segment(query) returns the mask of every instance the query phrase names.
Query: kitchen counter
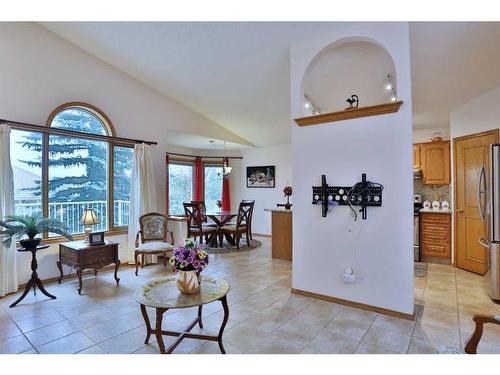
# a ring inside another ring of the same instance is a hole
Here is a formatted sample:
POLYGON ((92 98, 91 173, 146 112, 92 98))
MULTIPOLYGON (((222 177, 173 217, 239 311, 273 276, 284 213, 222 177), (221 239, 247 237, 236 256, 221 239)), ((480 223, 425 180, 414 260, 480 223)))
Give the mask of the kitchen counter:
POLYGON ((420 213, 424 213, 441 214, 447 214, 449 215, 453 212, 450 210, 444 210, 440 209, 438 210, 422 208, 420 211, 420 213))
POLYGON ((292 210, 287 210, 284 208, 265 208, 264 211, 271 212, 277 212, 288 213, 292 213, 292 210))

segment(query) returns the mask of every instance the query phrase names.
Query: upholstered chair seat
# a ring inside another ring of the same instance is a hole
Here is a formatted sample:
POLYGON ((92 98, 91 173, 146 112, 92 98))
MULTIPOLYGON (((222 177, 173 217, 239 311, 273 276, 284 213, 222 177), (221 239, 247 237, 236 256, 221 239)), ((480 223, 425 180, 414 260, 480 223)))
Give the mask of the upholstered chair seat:
POLYGON ((163 250, 173 250, 174 246, 172 244, 164 242, 147 242, 139 245, 138 250, 143 252, 147 252, 163 250))

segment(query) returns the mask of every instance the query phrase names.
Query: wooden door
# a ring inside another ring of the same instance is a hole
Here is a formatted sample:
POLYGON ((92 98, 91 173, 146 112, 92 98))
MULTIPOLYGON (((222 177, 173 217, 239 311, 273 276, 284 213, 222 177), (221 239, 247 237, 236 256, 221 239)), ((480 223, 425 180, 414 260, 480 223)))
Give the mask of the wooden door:
POLYGON ((488 145, 498 142, 498 130, 496 130, 454 139, 455 188, 455 259, 457 267, 483 275, 488 271, 488 251, 478 243, 479 238, 486 234, 486 224, 480 220, 477 198, 477 184, 481 166, 485 165, 487 176, 489 171, 488 152, 488 145))
POLYGON ((413 169, 419 169, 421 168, 420 155, 420 148, 419 144, 414 144, 413 147, 413 169))
POLYGON ((441 185, 450 184, 450 144, 447 142, 434 142, 422 144, 420 146, 420 157, 423 174, 423 180, 424 184, 437 185, 441 185))

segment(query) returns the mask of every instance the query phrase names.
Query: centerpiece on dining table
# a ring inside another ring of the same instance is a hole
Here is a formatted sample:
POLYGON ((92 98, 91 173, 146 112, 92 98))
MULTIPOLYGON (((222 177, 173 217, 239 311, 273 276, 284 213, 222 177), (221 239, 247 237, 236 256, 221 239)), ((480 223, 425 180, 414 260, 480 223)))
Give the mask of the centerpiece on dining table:
POLYGON ((204 250, 201 245, 196 242, 193 239, 189 238, 185 240, 184 245, 175 247, 169 262, 175 272, 177 272, 176 287, 184 294, 192 294, 200 292, 201 272, 208 264, 208 255, 204 250))

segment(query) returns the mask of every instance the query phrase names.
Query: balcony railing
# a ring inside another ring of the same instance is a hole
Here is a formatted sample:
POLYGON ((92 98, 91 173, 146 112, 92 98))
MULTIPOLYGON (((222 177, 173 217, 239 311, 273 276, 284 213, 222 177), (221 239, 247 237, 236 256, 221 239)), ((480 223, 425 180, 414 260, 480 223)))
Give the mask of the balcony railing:
MULTIPOLYGON (((107 201, 92 201, 88 202, 49 202, 49 217, 59 220, 67 226, 71 234, 84 233, 84 226, 80 224, 80 219, 85 208, 91 208, 95 210, 100 220, 100 224, 92 226, 92 231, 103 231, 107 230, 107 201)), ((129 215, 130 201, 118 200, 113 202, 114 223, 114 227, 128 226, 129 222, 129 215)), ((41 214, 41 200, 31 200, 27 202, 24 200, 15 200, 15 214, 22 216, 35 216, 41 214)))

